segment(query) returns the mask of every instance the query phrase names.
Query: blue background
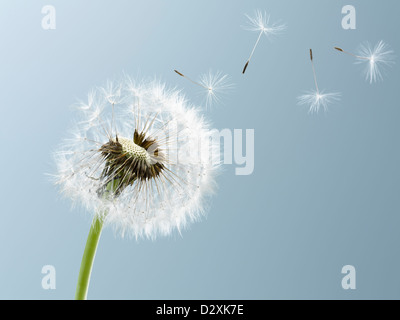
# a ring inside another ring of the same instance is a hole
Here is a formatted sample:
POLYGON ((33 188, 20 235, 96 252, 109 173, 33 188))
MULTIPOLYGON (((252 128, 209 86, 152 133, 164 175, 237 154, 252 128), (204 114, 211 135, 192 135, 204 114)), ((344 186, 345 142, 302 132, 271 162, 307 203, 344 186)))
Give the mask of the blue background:
POLYGON ((333 46, 340 46, 351 51, 364 41, 386 41, 396 53, 400 52, 398 32, 400 7, 397 1, 330 1, 326 0, 288 1, 76 1, 3 1, 0 5, 1 178, 0 189, 0 299, 73 299, 81 259, 90 224, 90 214, 70 207, 68 200, 63 200, 45 175, 55 171, 51 156, 53 151, 66 135, 74 116, 70 106, 79 99, 84 99, 92 87, 120 77, 124 72, 135 77, 159 76, 170 85, 181 87, 194 102, 200 102, 196 87, 173 72, 177 69, 195 78, 211 69, 229 74, 236 88, 218 105, 206 113, 216 129, 255 129, 255 170, 251 176, 235 176, 235 165, 225 165, 223 174, 218 178, 219 191, 210 204, 207 217, 184 232, 153 241, 122 239, 106 228, 99 243, 88 299, 400 299, 399 166, 399 74, 397 64, 387 72, 385 82, 369 85, 352 59, 333 50, 333 46), (308 48, 313 48, 320 87, 342 93, 341 101, 331 105, 329 112, 310 115, 305 107, 296 106, 296 97, 314 86, 308 55, 308 48), (241 29, 246 22, 245 13, 252 14, 256 8, 271 13, 272 22, 282 20, 287 26, 286 32, 270 41, 263 36, 245 76, 240 74, 258 34, 241 29), (342 6, 353 4, 357 11, 357 30, 345 30, 341 28, 342 6), (355 266, 357 273, 357 290, 343 290, 341 268, 349 264, 355 266), (56 269, 56 290, 42 290, 42 265, 54 265, 56 269), (48 3, 56 8, 56 30, 43 30, 41 8, 48 3))

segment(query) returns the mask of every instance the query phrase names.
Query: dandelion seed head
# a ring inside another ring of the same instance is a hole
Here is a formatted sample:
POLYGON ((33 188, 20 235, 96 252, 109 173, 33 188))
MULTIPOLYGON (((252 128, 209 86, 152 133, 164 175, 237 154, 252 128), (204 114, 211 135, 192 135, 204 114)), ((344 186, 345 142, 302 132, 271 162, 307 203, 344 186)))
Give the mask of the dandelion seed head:
POLYGON ((217 103, 221 103, 222 97, 232 90, 234 86, 230 81, 230 77, 229 76, 218 71, 219 72, 214 73, 210 70, 209 72, 201 75, 199 83, 206 89, 206 99, 205 104, 207 109, 217 103))
POLYGON ((357 60, 356 61, 357 64, 366 64, 365 73, 366 80, 372 83, 384 80, 383 79, 383 73, 386 68, 391 66, 394 62, 394 51, 390 49, 388 45, 382 41, 379 41, 373 48, 370 43, 367 42, 360 45, 358 52, 356 56, 357 60))
POLYGON ((209 125, 196 107, 192 106, 179 91, 169 89, 159 81, 134 81, 126 76, 120 83, 108 82, 105 87, 95 89, 90 94, 85 108, 78 108, 79 116, 68 137, 54 154, 57 169, 54 179, 62 194, 72 200, 73 204, 81 205, 90 212, 104 218, 105 224, 113 226, 122 236, 129 235, 138 238, 155 238, 160 235, 168 235, 174 230, 180 231, 190 223, 203 217, 205 203, 216 187, 215 179, 219 166, 219 144, 210 140, 211 132, 209 125))
POLYGON ((257 32, 261 32, 266 35, 269 36, 276 35, 280 33, 286 29, 286 26, 283 24, 275 23, 271 23, 270 20, 270 16, 265 12, 260 11, 262 10, 256 10, 253 17, 246 14, 246 16, 248 20, 248 24, 246 26, 242 27, 247 30, 257 32))
POLYGON ((341 100, 340 99, 340 94, 338 93, 326 93, 322 91, 316 91, 318 90, 314 91, 311 91, 305 94, 298 97, 298 104, 301 105, 308 105, 309 107, 309 113, 313 114, 314 113, 318 113, 322 107, 326 113, 328 110, 328 106, 335 101, 341 100))

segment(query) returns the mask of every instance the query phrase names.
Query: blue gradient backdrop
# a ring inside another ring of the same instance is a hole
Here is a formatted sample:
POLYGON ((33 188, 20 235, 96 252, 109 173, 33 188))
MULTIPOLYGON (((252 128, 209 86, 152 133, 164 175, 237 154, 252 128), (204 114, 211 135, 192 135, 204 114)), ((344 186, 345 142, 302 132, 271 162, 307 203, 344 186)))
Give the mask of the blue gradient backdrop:
POLYGON ((206 113, 217 129, 255 129, 255 172, 249 176, 234 176, 235 165, 226 165, 219 179, 219 191, 210 204, 207 218, 180 234, 151 241, 122 239, 110 229, 104 230, 96 257, 88 299, 400 299, 400 227, 399 77, 398 64, 390 69, 382 83, 369 85, 352 59, 333 50, 333 45, 354 50, 363 41, 375 43, 383 39, 399 54, 400 4, 396 1, 325 0, 289 1, 93 1, 9 1, 3 0, 0 5, 0 71, 1 111, 0 140, 1 146, 0 221, 0 299, 73 299, 81 259, 90 224, 90 214, 78 209, 71 209, 68 200, 62 200, 44 174, 55 170, 50 154, 66 134, 74 115, 70 106, 79 99, 84 99, 91 88, 127 73, 134 76, 158 76, 171 85, 181 87, 193 102, 199 102, 196 88, 173 72, 176 68, 195 78, 211 68, 229 74, 236 87, 223 103, 206 113), (296 105, 296 96, 314 87, 308 54, 308 48, 313 48, 320 86, 328 90, 342 92, 341 102, 332 105, 328 114, 309 115, 306 109, 296 105), (245 13, 252 14, 255 9, 267 10, 273 21, 281 20, 287 24, 287 32, 270 40, 262 39, 245 76, 240 73, 258 35, 240 28, 246 23, 245 13), (342 266, 355 265, 357 272, 357 290, 346 290, 341 288, 342 266), (343 30, 341 8, 349 3, 357 9, 357 30, 343 30), (41 8, 49 3, 56 8, 57 30, 43 30, 41 8), (56 269, 56 290, 42 290, 42 265, 54 265, 56 269))

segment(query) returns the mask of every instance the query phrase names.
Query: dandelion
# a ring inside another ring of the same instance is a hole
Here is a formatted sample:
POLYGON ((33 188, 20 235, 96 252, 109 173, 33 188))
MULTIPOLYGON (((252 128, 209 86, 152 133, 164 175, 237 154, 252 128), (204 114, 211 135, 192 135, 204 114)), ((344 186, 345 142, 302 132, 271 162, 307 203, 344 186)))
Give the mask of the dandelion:
POLYGON ((201 75, 199 81, 195 81, 178 71, 174 70, 177 74, 184 78, 185 78, 194 84, 202 88, 206 92, 206 96, 205 103, 207 109, 216 103, 221 103, 221 97, 233 88, 233 84, 229 82, 230 80, 229 76, 224 74, 220 72, 214 73, 211 70, 207 73, 201 75))
POLYGON ((384 41, 379 41, 374 48, 368 43, 361 44, 357 54, 350 53, 338 47, 333 47, 337 50, 343 53, 347 54, 356 58, 356 64, 366 64, 365 73, 366 81, 369 81, 371 85, 373 82, 382 81, 383 79, 381 68, 383 71, 383 69, 390 66, 394 63, 393 58, 393 51, 389 49, 388 45, 383 42, 384 41))
POLYGON ((249 16, 246 14, 247 19, 248 17, 248 25, 244 27, 247 30, 257 32, 259 33, 258 37, 249 57, 243 69, 242 73, 244 74, 257 47, 263 34, 264 34, 268 37, 281 33, 282 31, 286 29, 286 25, 275 23, 270 23, 270 16, 264 13, 259 10, 257 10, 254 17, 249 16))
POLYGON ((138 82, 126 78, 119 84, 109 82, 105 88, 99 88, 91 92, 87 103, 81 103, 78 107, 81 117, 72 130, 72 135, 55 154, 57 169, 54 178, 62 193, 76 203, 93 212, 93 219, 83 257, 77 286, 76 299, 86 299, 92 265, 101 231, 104 225, 112 225, 121 236, 128 235, 138 238, 155 238, 161 235, 168 235, 174 230, 180 231, 190 223, 199 219, 204 213, 203 207, 206 199, 215 190, 215 176, 218 170, 219 160, 219 147, 217 142, 210 141, 211 132, 208 125, 197 109, 189 104, 180 92, 167 89, 165 85, 155 80, 138 82))
POLYGON ((325 112, 328 110, 328 105, 334 101, 339 100, 340 94, 338 93, 325 93, 322 89, 322 92, 319 88, 317 80, 316 73, 315 69, 312 49, 310 49, 310 57, 313 73, 315 88, 316 89, 298 97, 298 104, 303 105, 309 105, 309 113, 317 113, 322 106, 325 112))

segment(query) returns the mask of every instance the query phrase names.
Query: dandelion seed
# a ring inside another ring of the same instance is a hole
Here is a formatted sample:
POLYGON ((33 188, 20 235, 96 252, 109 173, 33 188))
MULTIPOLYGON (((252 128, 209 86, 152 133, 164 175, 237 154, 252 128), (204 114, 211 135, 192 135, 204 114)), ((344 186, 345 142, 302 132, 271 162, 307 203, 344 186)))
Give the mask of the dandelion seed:
POLYGON ((57 169, 54 179, 62 194, 93 213, 93 221, 82 261, 76 294, 76 299, 86 299, 88 285, 93 261, 103 224, 113 226, 122 236, 129 235, 138 238, 155 238, 160 235, 169 235, 174 230, 181 231, 190 223, 197 220, 203 216, 205 199, 213 193, 215 186, 215 178, 219 165, 219 143, 210 139, 212 132, 197 108, 191 106, 180 92, 167 89, 165 85, 155 81, 135 82, 127 77, 121 84, 108 83, 106 87, 91 92, 88 103, 79 110, 83 119, 74 126, 71 137, 65 142, 55 154, 57 169), (119 108, 114 108, 117 102, 119 108))
POLYGON ((312 49, 310 49, 310 57, 313 73, 315 88, 315 90, 310 91, 305 94, 298 97, 298 105, 309 105, 309 113, 317 113, 323 106, 324 112, 328 111, 328 105, 333 102, 339 100, 341 94, 337 93, 326 93, 320 90, 318 84, 316 74, 312 49))
POLYGON ((243 69, 242 73, 244 74, 251 60, 258 45, 263 34, 264 34, 268 37, 281 33, 282 31, 286 29, 286 25, 275 23, 270 24, 270 16, 264 13, 259 10, 257 10, 254 17, 251 17, 246 14, 249 24, 243 28, 250 31, 259 32, 258 37, 249 57, 243 69))
POLYGON ((323 107, 324 111, 328 111, 328 105, 335 101, 339 100, 340 96, 340 94, 336 93, 325 93, 322 91, 310 91, 309 93, 302 95, 298 97, 298 103, 301 105, 308 105, 309 107, 309 112, 312 113, 316 113, 321 109, 319 108, 323 107))
POLYGON ((121 88, 120 84, 115 84, 115 83, 111 81, 107 81, 106 86, 100 89, 103 91, 104 96, 108 102, 112 105, 118 104, 122 102, 123 97, 121 95, 122 91, 121 93, 122 88, 121 88))
POLYGON ((352 53, 344 50, 338 47, 333 47, 337 50, 341 52, 356 58, 356 64, 366 64, 365 73, 366 81, 369 81, 371 85, 373 82, 382 81, 383 77, 382 73, 385 68, 390 66, 394 63, 393 58, 393 51, 389 49, 388 45, 383 42, 384 41, 379 41, 372 50, 372 46, 368 43, 361 44, 357 54, 352 53))
POLYGON ((207 73, 201 75, 199 82, 195 81, 176 70, 173 70, 180 76, 185 78, 194 84, 204 89, 206 95, 205 104, 207 109, 216 103, 221 103, 221 97, 233 88, 233 84, 230 83, 230 79, 228 75, 222 74, 221 72, 213 73, 211 70, 207 73))

